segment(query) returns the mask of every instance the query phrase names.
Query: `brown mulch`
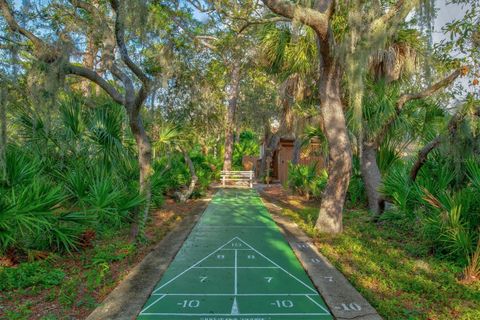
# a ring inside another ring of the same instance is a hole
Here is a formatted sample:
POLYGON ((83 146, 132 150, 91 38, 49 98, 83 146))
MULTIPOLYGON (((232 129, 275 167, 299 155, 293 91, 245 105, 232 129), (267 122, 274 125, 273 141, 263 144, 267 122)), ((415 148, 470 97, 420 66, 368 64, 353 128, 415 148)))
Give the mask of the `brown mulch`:
POLYGON ((302 209, 309 206, 319 205, 320 201, 313 199, 308 200, 304 197, 294 194, 289 190, 284 188, 281 184, 273 184, 268 186, 267 186, 260 191, 261 195, 270 201, 280 203, 282 207, 287 208, 294 211, 302 209))

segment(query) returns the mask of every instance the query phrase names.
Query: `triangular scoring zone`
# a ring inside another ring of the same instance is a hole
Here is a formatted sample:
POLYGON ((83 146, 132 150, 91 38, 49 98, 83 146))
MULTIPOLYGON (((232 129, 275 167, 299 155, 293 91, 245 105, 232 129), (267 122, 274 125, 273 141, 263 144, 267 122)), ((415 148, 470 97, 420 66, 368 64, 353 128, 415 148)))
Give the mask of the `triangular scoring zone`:
MULTIPOLYGON (((223 250, 235 241, 239 241, 249 249, 253 251, 266 260, 274 266, 301 284, 314 294, 318 294, 316 290, 312 288, 307 284, 293 275, 289 272, 253 247, 240 238, 236 236, 223 245, 218 248, 214 251, 203 258, 185 270, 162 285, 158 288, 153 291, 152 295, 162 295, 165 293, 159 293, 160 290, 173 282, 178 279, 189 271, 195 268, 200 265, 200 264, 220 251, 223 250)), ((230 250, 235 249, 236 245, 228 249, 230 250)))

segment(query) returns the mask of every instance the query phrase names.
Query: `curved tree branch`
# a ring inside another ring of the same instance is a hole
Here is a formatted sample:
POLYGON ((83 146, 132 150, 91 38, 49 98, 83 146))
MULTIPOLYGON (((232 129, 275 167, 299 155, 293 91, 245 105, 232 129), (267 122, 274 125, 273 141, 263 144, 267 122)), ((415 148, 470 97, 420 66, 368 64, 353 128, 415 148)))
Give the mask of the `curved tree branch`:
POLYGON ((135 98, 134 105, 135 109, 138 111, 139 111, 149 94, 149 89, 144 85, 142 85, 135 98))
MULTIPOLYGON (((414 164, 410 172, 410 178, 415 181, 419 171, 423 165, 426 161, 429 153, 439 146, 441 144, 444 134, 440 134, 437 136, 420 150, 418 153, 417 159, 414 164)), ((451 118, 447 126, 449 135, 454 136, 457 130, 459 125, 463 120, 465 118, 465 114, 463 112, 459 111, 451 118)), ((474 112, 473 116, 480 117, 480 106, 474 112)))
MULTIPOLYGON (((22 35, 34 43, 35 50, 34 55, 40 59, 44 59, 47 53, 54 57, 56 56, 56 48, 42 40, 31 32, 19 26, 13 15, 11 10, 6 0, 0 0, 0 8, 7 22, 10 29, 14 32, 16 32, 22 35)), ((84 67, 71 64, 68 64, 64 70, 67 74, 73 74, 87 79, 97 84, 115 101, 123 105, 125 104, 125 99, 116 89, 103 78, 94 71, 84 67)), ((75 1, 77 4, 83 1, 75 1)))
POLYGON ((431 141, 421 149, 419 150, 417 158, 410 172, 410 177, 412 181, 415 181, 418 173, 423 165, 426 161, 429 153, 439 146, 441 141, 441 135, 438 135, 431 141))
POLYGON ((436 92, 440 89, 448 86, 461 74, 461 70, 458 69, 445 78, 441 80, 429 87, 423 91, 413 94, 404 94, 398 99, 397 104, 397 108, 402 109, 404 104, 412 100, 418 99, 422 99, 430 96, 436 92))
POLYGON ((399 16, 403 16, 407 14, 413 9, 415 2, 416 1, 408 0, 398 0, 394 5, 390 7, 388 11, 383 15, 373 21, 370 25, 370 29, 374 29, 377 27, 384 25, 388 23, 401 13, 403 12, 404 13, 399 16))
POLYGON ((6 0, 0 0, 0 8, 10 29, 14 32, 17 32, 21 34, 27 38, 37 47, 42 47, 45 45, 43 41, 35 35, 29 31, 21 27, 17 22, 14 17, 11 9, 8 4, 6 0))
POLYGON ((371 143, 376 146, 380 145, 388 131, 391 126, 401 113, 405 104, 410 101, 419 99, 423 99, 428 97, 432 95, 439 90, 450 85, 462 73, 461 69, 458 69, 452 73, 448 76, 420 92, 412 94, 404 94, 397 100, 394 114, 389 117, 384 123, 381 128, 375 136, 371 139, 371 143))
POLYGON ((275 13, 293 20, 297 20, 302 23, 311 27, 324 39, 328 36, 329 16, 329 12, 323 13, 319 11, 298 5, 295 4, 287 0, 262 0, 265 5, 271 10, 275 13))
POLYGON ((65 69, 65 73, 76 75, 87 79, 95 83, 101 87, 112 99, 118 103, 123 105, 125 104, 124 97, 109 83, 97 73, 94 71, 77 65, 69 64, 65 69))
POLYGON ((47 49, 54 57, 58 57, 58 53, 55 47, 51 45, 46 43, 34 34, 28 30, 20 26, 13 15, 12 11, 6 0, 0 0, 0 9, 7 23, 9 28, 14 32, 21 34, 32 42, 35 48, 34 55, 39 58, 44 55, 42 60, 46 59, 44 50, 47 49))
POLYGON ((291 21, 290 19, 283 17, 279 16, 281 17, 275 17, 266 19, 262 19, 249 21, 245 21, 245 24, 239 29, 238 33, 242 33, 244 30, 253 25, 265 24, 279 22, 287 22, 291 21))
POLYGON ((111 5, 116 14, 115 25, 115 32, 116 40, 119 50, 122 59, 127 66, 141 81, 145 86, 150 86, 150 80, 148 76, 144 73, 138 65, 133 62, 129 56, 127 48, 124 40, 125 36, 124 13, 124 8, 121 8, 120 1, 118 0, 110 0, 111 5))

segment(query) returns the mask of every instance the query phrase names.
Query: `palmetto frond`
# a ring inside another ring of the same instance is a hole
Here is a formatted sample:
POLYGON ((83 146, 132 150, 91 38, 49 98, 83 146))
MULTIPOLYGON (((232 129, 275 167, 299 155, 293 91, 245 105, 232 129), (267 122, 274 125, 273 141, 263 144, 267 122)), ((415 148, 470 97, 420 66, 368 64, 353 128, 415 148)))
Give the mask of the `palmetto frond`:
POLYGON ((317 50, 315 40, 315 35, 311 29, 300 25, 295 25, 291 26, 286 24, 266 24, 261 33, 261 43, 260 47, 265 64, 268 70, 284 79, 293 73, 297 73, 303 76, 312 74, 316 69, 317 50))
POLYGON ((82 105, 78 99, 72 98, 70 99, 65 99, 60 102, 59 109, 61 116, 62 123, 65 129, 66 137, 69 140, 76 139, 80 137, 84 133, 85 129, 85 124, 81 112, 82 105))
POLYGON ((113 104, 108 104, 110 105, 101 106, 94 110, 94 111, 88 120, 89 124, 88 133, 89 140, 94 143, 97 154, 107 161, 110 162, 113 158, 118 157, 122 158, 126 150, 123 144, 124 137, 125 115, 124 111, 120 106, 113 104))
POLYGON ((171 151, 182 144, 182 143, 186 141, 185 134, 180 128, 181 127, 166 123, 159 127, 155 140, 153 142, 153 147, 156 153, 159 152, 166 152, 171 151))

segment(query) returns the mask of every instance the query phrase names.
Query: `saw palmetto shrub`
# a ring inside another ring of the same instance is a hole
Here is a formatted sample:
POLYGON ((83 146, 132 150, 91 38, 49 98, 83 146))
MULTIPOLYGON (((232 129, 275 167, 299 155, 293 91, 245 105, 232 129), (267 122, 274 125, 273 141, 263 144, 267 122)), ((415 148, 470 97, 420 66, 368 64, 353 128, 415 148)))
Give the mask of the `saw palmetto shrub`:
POLYGON ((401 220, 410 225, 421 234, 435 255, 445 259, 450 259, 463 266, 467 266, 478 260, 477 255, 480 226, 480 178, 480 158, 471 158, 463 163, 463 167, 465 179, 459 184, 451 162, 438 156, 430 160, 421 170, 416 180, 412 181, 409 175, 409 165, 394 166, 385 178, 382 187, 383 194, 393 203, 393 207, 385 213, 382 219, 387 220, 401 220))
POLYGON ((327 181, 328 177, 327 172, 324 170, 317 172, 317 164, 301 165, 303 164, 294 165, 290 163, 289 166, 287 184, 288 186, 293 192, 305 197, 308 199, 313 196, 315 198, 320 198, 327 181))

